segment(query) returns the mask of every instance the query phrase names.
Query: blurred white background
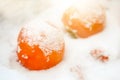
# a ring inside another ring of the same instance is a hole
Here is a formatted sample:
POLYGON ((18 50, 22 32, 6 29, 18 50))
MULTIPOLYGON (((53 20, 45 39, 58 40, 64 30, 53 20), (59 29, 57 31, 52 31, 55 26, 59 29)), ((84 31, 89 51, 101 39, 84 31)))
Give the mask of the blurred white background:
POLYGON ((51 2, 53 1, 50 0, 0 0, 0 23, 6 22, 7 24, 7 22, 10 23, 21 23, 25 21, 33 18, 40 14, 42 11, 46 9, 50 6, 51 6, 51 2))
MULTIPOLYGON (((7 22, 5 21, 12 23, 10 22, 15 23, 22 23, 30 19, 37 17, 41 12, 54 5, 58 5, 63 2, 64 3, 68 3, 72 1, 76 1, 74 0, 0 0, 0 23, 5 22, 7 22)), ((115 7, 113 12, 116 12, 116 14, 120 11, 120 7, 118 6, 120 1, 118 0, 100 0, 98 1, 103 3, 103 5, 106 5, 106 3, 111 2, 111 1, 115 3, 115 1, 118 5, 110 4, 110 6, 114 6, 116 5, 116 10, 115 7), (119 7, 119 9, 118 11, 118 7, 119 7)), ((120 17, 119 14, 118 16, 120 17)))

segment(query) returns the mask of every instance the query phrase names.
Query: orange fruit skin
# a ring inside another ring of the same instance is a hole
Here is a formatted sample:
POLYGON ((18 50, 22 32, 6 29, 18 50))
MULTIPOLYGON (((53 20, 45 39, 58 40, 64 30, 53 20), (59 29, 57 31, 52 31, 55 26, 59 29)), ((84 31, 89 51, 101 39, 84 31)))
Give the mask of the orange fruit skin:
POLYGON ((46 56, 45 57, 45 53, 39 48, 39 45, 35 45, 31 47, 27 42, 23 42, 23 40, 22 33, 23 35, 22 31, 22 29, 18 37, 18 48, 19 46, 21 50, 16 52, 18 53, 17 54, 19 62, 25 67, 30 70, 41 70, 48 69, 56 65, 60 62, 61 62, 62 58, 63 60, 64 52, 64 43, 61 45, 63 46, 61 50, 57 51, 52 50, 50 54, 46 56), (27 59, 22 57, 24 56, 23 55, 28 57, 27 59))
MULTIPOLYGON (((91 26, 89 26, 93 29, 91 31, 90 29, 86 27, 85 23, 83 23, 83 21, 78 17, 79 18, 70 19, 71 16, 76 12, 78 12, 78 10, 74 8, 71 7, 67 9, 64 13, 62 19, 63 24, 71 30, 76 30, 76 33, 74 34, 78 34, 76 35, 82 38, 86 38, 90 36, 100 32, 103 31, 105 24, 105 22, 101 23, 98 22, 100 21, 96 21, 94 24, 93 22, 91 26), (70 20, 72 24, 69 24, 69 22, 70 20)), ((101 16, 104 17, 105 20, 105 15, 101 16)))

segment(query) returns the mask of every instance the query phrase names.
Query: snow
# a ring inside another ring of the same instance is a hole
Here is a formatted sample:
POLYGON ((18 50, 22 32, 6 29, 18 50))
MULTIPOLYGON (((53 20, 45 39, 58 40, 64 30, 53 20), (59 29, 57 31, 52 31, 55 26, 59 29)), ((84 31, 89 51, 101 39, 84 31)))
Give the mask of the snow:
POLYGON ((73 12, 73 15, 71 15, 70 19, 74 19, 79 17, 80 20, 85 24, 87 28, 91 28, 91 25, 95 23, 96 23, 96 21, 101 24, 102 22, 104 25, 105 19, 105 15, 104 6, 103 8, 100 4, 93 0, 88 0, 86 3, 86 0, 82 1, 76 3, 78 4, 75 4, 71 7, 74 8, 77 10, 74 14, 73 12))
POLYGON ((12 70, 8 68, 4 67, 0 67, 0 71, 1 75, 0 73, 0 79, 3 80, 10 80, 8 79, 15 80, 13 79, 22 80, 20 79, 24 80, 27 80, 27 78, 23 75, 17 71, 16 70, 12 70))
MULTIPOLYGON (((16 54, 17 37, 20 30, 21 29, 24 22, 22 22, 18 24, 18 21, 22 21, 21 18, 26 16, 21 15, 20 18, 17 17, 13 19, 13 23, 9 17, 4 20, 5 21, 0 22, 0 71, 0 79, 2 80, 6 80, 10 79, 15 80, 13 79, 22 80, 49 80, 83 80, 120 80, 120 75, 119 77, 120 69, 120 48, 119 50, 120 44, 120 17, 120 9, 119 4, 120 6, 120 1, 118 0, 96 0, 100 3, 105 7, 106 7, 106 27, 103 32, 100 33, 85 39, 81 38, 76 39, 72 38, 64 31, 65 47, 65 53, 63 61, 59 64, 51 69, 38 71, 32 71, 28 70, 19 64, 16 60, 17 59, 16 54), (109 59, 108 61, 104 63, 99 61, 99 60, 94 59, 90 54, 90 52, 95 49, 98 49, 103 50, 105 55, 109 55, 109 59), (20 19, 21 20, 18 20, 16 19, 20 19), (73 69, 72 71, 70 70, 73 69)), ((59 27, 64 30, 63 27, 64 27, 61 23, 61 19, 60 19, 62 12, 61 8, 56 7, 55 8, 51 8, 48 10, 42 13, 41 14, 38 19, 40 18, 41 19, 49 21, 55 25, 59 27)), ((27 17, 25 18, 29 21, 30 18, 27 17)), ((29 15, 33 16, 35 15, 31 14, 29 15)), ((58 2, 59 7, 61 6, 58 2)), ((63 0, 64 1, 68 2, 66 1, 68 0, 63 0)), ((62 0, 61 1, 62 4, 62 0)))
MULTIPOLYGON (((64 41, 62 31, 61 31, 58 29, 52 26, 51 26, 45 22, 44 21, 40 21, 40 19, 35 19, 37 20, 34 20, 29 23, 23 26, 26 26, 22 28, 21 31, 21 32, 18 44, 22 42, 21 41, 25 42, 29 44, 29 46, 34 47, 36 45, 38 45, 41 50, 45 53, 45 56, 51 55, 49 54, 53 51, 58 51, 62 49, 64 44, 64 41)), ((25 56, 22 57, 26 58, 25 56)), ((18 50, 19 52, 19 47, 18 50)))

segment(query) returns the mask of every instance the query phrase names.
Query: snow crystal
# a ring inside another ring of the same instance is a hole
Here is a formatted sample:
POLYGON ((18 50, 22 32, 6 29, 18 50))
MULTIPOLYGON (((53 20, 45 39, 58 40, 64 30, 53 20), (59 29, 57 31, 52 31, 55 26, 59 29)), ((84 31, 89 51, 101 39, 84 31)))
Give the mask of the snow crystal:
POLYGON ((25 59, 26 59, 30 58, 26 55, 22 55, 21 57, 25 59))
POLYGON ((22 50, 21 49, 18 45, 17 51, 18 53, 22 50))

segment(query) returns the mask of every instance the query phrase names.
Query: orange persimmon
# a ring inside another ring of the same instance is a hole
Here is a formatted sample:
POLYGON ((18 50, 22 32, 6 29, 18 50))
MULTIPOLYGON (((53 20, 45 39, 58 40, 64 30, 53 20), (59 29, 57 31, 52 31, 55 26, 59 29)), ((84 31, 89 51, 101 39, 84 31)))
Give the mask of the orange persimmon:
POLYGON ((42 70, 50 68, 58 64, 63 59, 64 51, 64 42, 63 37, 61 33, 61 31, 60 31, 56 28, 51 26, 46 23, 41 21, 40 23, 40 21, 38 22, 34 21, 29 24, 25 25, 26 26, 22 28, 19 34, 18 39, 18 44, 17 53, 18 59, 20 63, 21 64, 25 67, 31 70, 42 70))
POLYGON ((66 28, 67 29, 74 33, 76 35, 80 37, 85 38, 100 32, 103 31, 105 24, 105 12, 103 8, 103 7, 96 5, 98 6, 82 6, 82 8, 80 4, 79 6, 72 6, 65 10, 65 12, 63 14, 62 21, 66 28))

